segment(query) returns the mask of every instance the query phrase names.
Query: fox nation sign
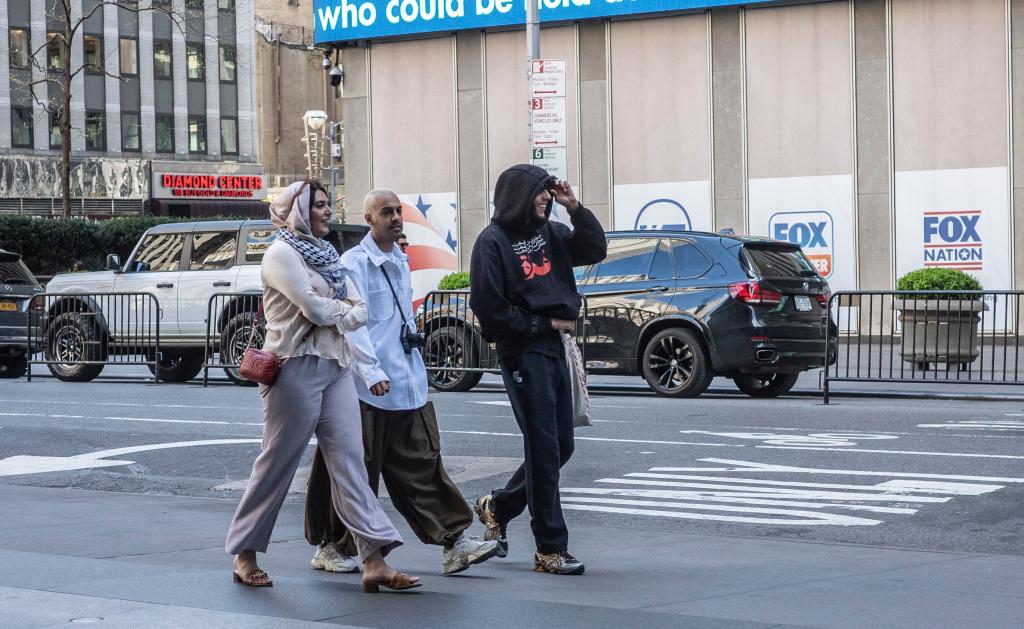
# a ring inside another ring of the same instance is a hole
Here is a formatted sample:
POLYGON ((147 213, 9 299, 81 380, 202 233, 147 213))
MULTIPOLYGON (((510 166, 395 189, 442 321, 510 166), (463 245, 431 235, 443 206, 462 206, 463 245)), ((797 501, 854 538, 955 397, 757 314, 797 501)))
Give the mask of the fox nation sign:
MULTIPOLYGON (((428 33, 518 25, 525 22, 525 0, 314 0, 315 43, 320 44, 428 33)), ((537 0, 541 22, 571 21, 638 14, 690 10, 732 5, 769 4, 769 0, 740 2, 735 0, 537 0)))

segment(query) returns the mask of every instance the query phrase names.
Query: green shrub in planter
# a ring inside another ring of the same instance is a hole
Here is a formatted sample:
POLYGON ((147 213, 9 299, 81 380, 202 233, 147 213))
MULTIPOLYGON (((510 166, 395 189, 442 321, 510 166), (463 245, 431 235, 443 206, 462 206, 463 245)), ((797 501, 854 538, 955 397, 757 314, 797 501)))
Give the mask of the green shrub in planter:
MULTIPOLYGON (((899 278, 897 282, 897 290, 904 291, 977 291, 982 290, 982 285, 975 277, 959 270, 940 268, 923 268, 908 273, 899 278)), ((921 298, 939 299, 956 298, 958 296, 938 293, 927 295, 922 295, 921 298)))
POLYGON ((469 272, 456 272, 443 277, 439 283, 438 288, 440 290, 458 290, 468 288, 470 285, 469 272))
POLYGON ((982 312, 990 309, 979 296, 940 292, 943 291, 979 291, 983 288, 976 278, 959 270, 939 268, 923 268, 906 274, 897 280, 897 289, 901 291, 936 291, 922 294, 896 296, 895 307, 900 311, 899 320, 902 327, 901 356, 904 361, 915 363, 919 369, 927 370, 932 363, 945 363, 949 369, 954 364, 965 370, 979 355, 979 326, 982 312))

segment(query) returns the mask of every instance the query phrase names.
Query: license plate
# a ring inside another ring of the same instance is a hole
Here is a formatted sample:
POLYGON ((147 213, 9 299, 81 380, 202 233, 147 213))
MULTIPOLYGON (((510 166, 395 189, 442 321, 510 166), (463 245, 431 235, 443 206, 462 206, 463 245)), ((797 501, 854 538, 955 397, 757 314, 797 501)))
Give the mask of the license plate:
POLYGON ((18 311, 17 303, 8 301, 0 301, 0 311, 18 311))
POLYGON ((797 311, 804 312, 808 312, 812 310, 812 307, 810 297, 800 295, 802 296, 795 296, 795 306, 797 311))

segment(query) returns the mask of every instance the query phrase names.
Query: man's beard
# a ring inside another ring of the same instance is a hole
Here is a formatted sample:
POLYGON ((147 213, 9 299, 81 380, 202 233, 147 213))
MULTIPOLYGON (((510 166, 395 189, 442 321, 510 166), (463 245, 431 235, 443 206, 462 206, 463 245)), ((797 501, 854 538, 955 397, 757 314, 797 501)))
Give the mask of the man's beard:
POLYGON ((547 223, 549 219, 547 214, 540 216, 535 211, 530 213, 529 222, 530 227, 535 228, 541 227, 547 223))

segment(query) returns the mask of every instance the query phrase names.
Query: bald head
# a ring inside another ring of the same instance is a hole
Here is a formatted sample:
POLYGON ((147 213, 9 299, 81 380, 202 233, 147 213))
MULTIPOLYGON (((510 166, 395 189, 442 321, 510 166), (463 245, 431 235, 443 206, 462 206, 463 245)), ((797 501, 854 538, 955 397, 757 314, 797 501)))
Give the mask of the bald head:
POLYGON ((374 189, 367 193, 364 199, 364 219, 370 227, 372 237, 383 251, 390 252, 403 230, 402 205, 398 197, 393 191, 385 189, 374 189))
POLYGON ((364 196, 364 213, 370 213, 383 202, 392 201, 398 202, 398 197, 393 191, 386 189, 373 189, 364 196))

